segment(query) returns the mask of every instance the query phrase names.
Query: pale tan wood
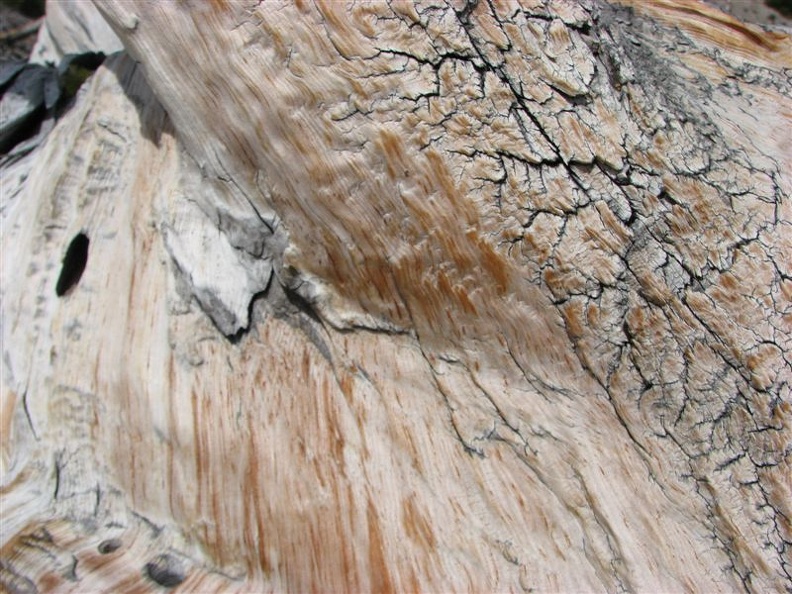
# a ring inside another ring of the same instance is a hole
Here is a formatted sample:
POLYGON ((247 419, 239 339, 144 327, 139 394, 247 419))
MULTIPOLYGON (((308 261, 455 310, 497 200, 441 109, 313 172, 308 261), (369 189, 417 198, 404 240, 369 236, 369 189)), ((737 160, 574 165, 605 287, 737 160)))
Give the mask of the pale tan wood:
POLYGON ((789 37, 744 26, 699 3, 635 2, 632 9, 595 2, 431 3, 241 2, 141 3, 106 0, 96 3, 132 56, 116 56, 102 66, 36 154, 3 170, 2 582, 9 591, 144 591, 173 586, 184 591, 782 591, 790 588, 790 364, 792 272, 789 37), (81 231, 91 238, 85 274, 66 296, 54 293, 66 245, 81 231))

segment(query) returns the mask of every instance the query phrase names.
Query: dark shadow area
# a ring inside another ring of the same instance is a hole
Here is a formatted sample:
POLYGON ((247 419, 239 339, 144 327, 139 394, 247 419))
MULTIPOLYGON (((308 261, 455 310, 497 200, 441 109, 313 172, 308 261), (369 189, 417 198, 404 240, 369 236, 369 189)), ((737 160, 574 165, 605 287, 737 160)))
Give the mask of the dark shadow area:
POLYGON ((44 0, 0 0, 0 62, 19 60, 26 62, 28 59, 36 41, 38 30, 41 24, 45 6, 44 0))
POLYGON ((0 108, 3 114, 2 123, 0 123, 0 153, 6 153, 12 150, 14 146, 35 135, 38 131, 41 124, 47 116, 56 106, 60 93, 57 70, 50 67, 31 64, 24 66, 5 81, 6 86, 0 99, 0 108))
POLYGON ((295 307, 297 311, 302 313, 315 322, 321 325, 323 323, 312 304, 295 290, 284 286, 284 293, 289 303, 295 307))
POLYGON ((0 104, 4 117, 0 127, 0 154, 27 152, 39 143, 24 143, 38 136, 44 126, 48 123, 47 132, 74 104, 74 99, 79 89, 104 61, 106 57, 101 53, 86 53, 86 54, 66 56, 58 68, 33 64, 14 62, 0 64, 0 104))
POLYGON ((59 298, 67 294, 76 286, 85 270, 88 256, 89 238, 83 233, 79 233, 71 242, 63 259, 62 269, 56 285, 56 293, 59 298))
POLYGON ((59 80, 62 94, 58 104, 65 109, 82 85, 103 63, 105 59, 105 55, 100 52, 66 56, 60 68, 60 75, 59 80))
POLYGON ((138 113, 142 136, 159 147, 161 133, 173 134, 173 130, 170 120, 165 110, 149 86, 144 76, 142 69, 137 62, 125 53, 111 54, 103 65, 114 74, 125 95, 130 99, 138 113))
POLYGON ((0 6, 13 10, 20 13, 29 18, 37 18, 43 16, 45 11, 45 0, 0 0, 0 6))
POLYGON ((46 118, 47 112, 43 105, 40 106, 26 114, 22 120, 15 126, 6 133, 0 134, 0 156, 10 152, 18 145, 38 135, 46 118))
POLYGON ((770 7, 774 9, 780 13, 784 16, 788 18, 792 18, 792 0, 765 0, 765 4, 770 7))
POLYGON ((185 571, 182 563, 173 555, 166 553, 158 556, 145 565, 145 575, 157 584, 165 588, 172 588, 182 583, 185 579, 185 571))

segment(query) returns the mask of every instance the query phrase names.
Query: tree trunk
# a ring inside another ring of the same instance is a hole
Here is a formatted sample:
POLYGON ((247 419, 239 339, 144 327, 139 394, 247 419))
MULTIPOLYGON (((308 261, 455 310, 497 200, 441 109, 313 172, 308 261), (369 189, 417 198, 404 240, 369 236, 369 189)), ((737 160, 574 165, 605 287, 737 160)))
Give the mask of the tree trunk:
POLYGON ((695 0, 559 0, 410 2, 139 2, 97 0, 97 6, 129 52, 108 57, 39 147, 2 165, 2 582, 9 592, 50 591, 297 591, 792 591, 792 228, 792 44, 788 35, 741 23, 695 0))

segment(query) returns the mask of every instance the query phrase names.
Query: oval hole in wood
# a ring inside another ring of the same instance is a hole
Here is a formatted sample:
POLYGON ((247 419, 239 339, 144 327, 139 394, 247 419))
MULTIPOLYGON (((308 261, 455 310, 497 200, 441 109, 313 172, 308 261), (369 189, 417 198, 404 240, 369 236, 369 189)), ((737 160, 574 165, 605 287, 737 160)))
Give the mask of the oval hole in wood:
POLYGON ((62 269, 56 285, 56 294, 61 297, 67 294, 79 281, 86 267, 88 255, 89 239, 84 233, 79 233, 70 243, 63 259, 62 269))

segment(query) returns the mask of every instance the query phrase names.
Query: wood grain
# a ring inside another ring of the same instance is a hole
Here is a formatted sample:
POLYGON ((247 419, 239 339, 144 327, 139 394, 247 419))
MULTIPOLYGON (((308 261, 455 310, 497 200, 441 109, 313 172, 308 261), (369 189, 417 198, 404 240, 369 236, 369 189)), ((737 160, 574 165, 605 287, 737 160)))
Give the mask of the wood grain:
POLYGON ((2 560, 0 580, 9 591, 147 591, 165 587, 186 591, 782 591, 790 588, 790 498, 792 167, 789 37, 743 25, 697 2, 614 3, 550 1, 446 3, 228 2, 134 3, 104 0, 96 4, 130 53, 108 59, 41 147, 25 161, 5 166, 3 203, 2 560), (91 238, 86 271, 71 293, 58 298, 55 288, 66 246, 80 231, 91 238))

